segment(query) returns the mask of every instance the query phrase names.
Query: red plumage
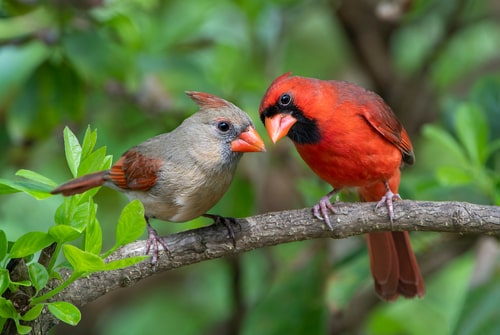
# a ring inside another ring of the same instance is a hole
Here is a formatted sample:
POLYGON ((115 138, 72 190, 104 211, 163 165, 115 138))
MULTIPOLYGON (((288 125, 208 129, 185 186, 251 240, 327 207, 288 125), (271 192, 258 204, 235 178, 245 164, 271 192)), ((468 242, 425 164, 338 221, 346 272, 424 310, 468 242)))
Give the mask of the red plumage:
MULTIPOLYGON (((279 77, 271 84, 262 100, 259 113, 271 138, 274 142, 287 135, 294 143, 299 154, 316 174, 335 188, 314 207, 315 215, 325 220, 328 226, 331 226, 328 215, 328 209, 334 210, 328 199, 344 187, 357 187, 361 201, 379 201, 387 204, 392 222, 393 217, 392 200, 400 198, 397 192, 400 179, 400 169, 404 163, 413 164, 414 158, 412 145, 406 132, 393 112, 378 95, 353 84, 339 81, 324 81, 316 79, 292 76, 288 73, 279 77)), ((385 300, 395 300, 400 294, 406 297, 423 296, 425 292, 424 284, 407 232, 382 232, 368 234, 367 238, 370 256, 371 269, 377 293, 385 300)))

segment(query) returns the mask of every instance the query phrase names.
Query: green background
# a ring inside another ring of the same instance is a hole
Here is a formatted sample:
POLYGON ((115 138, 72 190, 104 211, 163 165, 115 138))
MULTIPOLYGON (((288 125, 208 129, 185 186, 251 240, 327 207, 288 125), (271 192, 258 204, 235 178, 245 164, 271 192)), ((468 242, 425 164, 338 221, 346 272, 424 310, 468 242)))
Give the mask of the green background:
MULTIPOLYGON (((154 135, 171 130, 197 108, 182 92, 189 90, 210 92, 233 102, 249 113, 269 148, 266 154, 247 154, 240 163, 235 180, 228 193, 211 212, 227 216, 243 217, 268 211, 311 206, 330 189, 307 169, 287 139, 272 146, 258 117, 258 105, 266 89, 275 77, 290 70, 296 75, 353 81, 382 95, 400 117, 415 145, 416 165, 403 171, 400 191, 403 198, 418 200, 451 200, 500 205, 500 17, 498 1, 448 1, 426 0, 394 2, 344 1, 262 1, 147 0, 21 1, 0 1, 0 177, 11 180, 18 169, 31 169, 61 183, 71 177, 64 158, 62 131, 67 124, 81 139, 88 125, 98 130, 98 146, 105 146, 116 159, 124 150, 154 135)), ((322 240, 287 244, 258 250, 229 259, 215 260, 156 275, 134 286, 109 294, 83 308, 83 319, 78 327, 60 326, 56 334, 310 334, 441 334, 500 334, 500 272, 496 239, 485 236, 461 236, 450 234, 412 233, 412 241, 421 263, 428 290, 424 299, 381 303, 373 294, 365 243, 362 237, 336 241, 322 240)), ((11 241, 29 231, 46 231, 53 223, 53 213, 61 201, 60 196, 38 201, 23 194, 3 195, 0 204, 0 225, 11 241)), ((116 192, 102 188, 96 198, 107 244, 111 246, 115 225, 126 198, 116 192)), ((208 219, 197 219, 185 224, 152 223, 162 235, 210 224, 208 219)), ((345 192, 342 199, 355 200, 353 193, 345 192)))

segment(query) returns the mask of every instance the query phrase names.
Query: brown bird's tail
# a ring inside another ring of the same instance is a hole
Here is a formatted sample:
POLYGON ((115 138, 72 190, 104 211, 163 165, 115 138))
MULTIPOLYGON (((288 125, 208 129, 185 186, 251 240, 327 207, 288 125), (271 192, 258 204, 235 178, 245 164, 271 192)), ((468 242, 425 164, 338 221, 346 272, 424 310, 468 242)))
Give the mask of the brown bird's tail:
POLYGON ((61 185, 55 189, 51 191, 51 194, 63 194, 64 196, 68 196, 82 193, 90 189, 104 185, 105 179, 105 175, 106 171, 101 171, 94 173, 90 174, 71 180, 61 185))
MULTIPOLYGON (((394 301, 401 295, 407 298, 422 297, 425 293, 425 288, 424 283, 414 252, 413 252, 408 232, 379 232, 367 234, 368 249, 369 253, 371 271, 374 281, 375 290, 382 299, 388 301, 394 301)), ((386 193, 385 185, 382 183, 378 183, 370 187, 359 188, 359 193, 362 201, 379 201, 386 193)), ((389 181, 392 192, 396 192, 399 184, 399 173, 389 181)))

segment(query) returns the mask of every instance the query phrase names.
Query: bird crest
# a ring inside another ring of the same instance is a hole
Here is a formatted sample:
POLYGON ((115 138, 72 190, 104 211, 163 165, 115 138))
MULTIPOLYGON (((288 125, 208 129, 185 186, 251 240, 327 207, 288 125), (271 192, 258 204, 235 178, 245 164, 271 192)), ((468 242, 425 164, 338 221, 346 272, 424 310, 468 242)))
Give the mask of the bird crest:
POLYGON ((186 95, 190 97, 201 109, 214 109, 226 107, 231 107, 234 105, 221 98, 211 94, 202 92, 190 91, 185 91, 186 95))

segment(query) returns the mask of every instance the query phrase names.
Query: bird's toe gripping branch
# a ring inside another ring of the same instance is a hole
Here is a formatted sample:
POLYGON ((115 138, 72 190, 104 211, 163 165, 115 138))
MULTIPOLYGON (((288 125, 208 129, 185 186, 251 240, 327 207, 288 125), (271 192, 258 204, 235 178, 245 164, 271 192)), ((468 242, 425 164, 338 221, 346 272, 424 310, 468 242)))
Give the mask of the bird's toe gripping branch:
POLYGON ((236 247, 236 235, 233 227, 239 225, 235 218, 229 217, 224 217, 219 215, 211 214, 205 214, 202 216, 213 219, 215 225, 222 225, 227 229, 228 235, 231 239, 233 243, 233 247, 236 247))
POLYGON ((154 268, 157 266, 159 257, 160 246, 169 254, 169 250, 163 238, 159 236, 155 229, 150 225, 148 218, 146 218, 148 233, 148 237, 146 241, 145 254, 147 255, 151 255, 151 263, 154 268))
POLYGON ((335 213, 333 206, 330 201, 330 197, 326 196, 322 198, 321 198, 319 202, 315 205, 313 207, 313 212, 315 217, 321 220, 324 220, 326 224, 330 230, 334 230, 333 229, 329 216, 328 210, 329 210, 333 213, 335 213))
POLYGON ((378 209, 381 205, 385 204, 387 208, 389 215, 391 226, 392 230, 392 226, 394 217, 394 212, 393 201, 402 200, 401 196, 397 193, 393 193, 390 189, 386 183, 387 192, 386 193, 377 204, 374 210, 378 209))
POLYGON ((338 190, 333 189, 333 190, 323 197, 320 200, 317 204, 313 206, 313 213, 315 217, 321 220, 324 220, 326 224, 330 230, 334 230, 330 220, 328 211, 331 211, 331 213, 335 213, 335 211, 333 205, 330 200, 334 195, 338 194, 338 190))

